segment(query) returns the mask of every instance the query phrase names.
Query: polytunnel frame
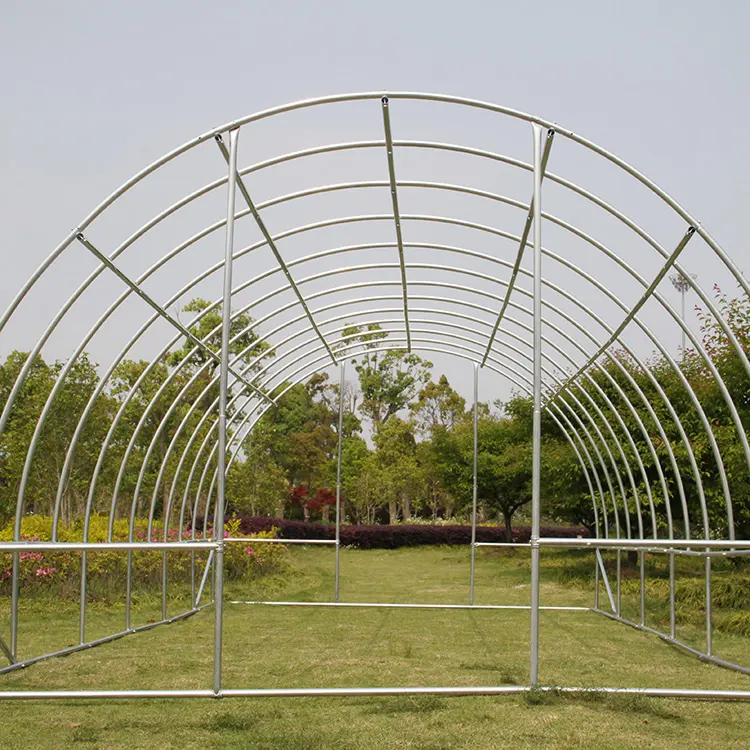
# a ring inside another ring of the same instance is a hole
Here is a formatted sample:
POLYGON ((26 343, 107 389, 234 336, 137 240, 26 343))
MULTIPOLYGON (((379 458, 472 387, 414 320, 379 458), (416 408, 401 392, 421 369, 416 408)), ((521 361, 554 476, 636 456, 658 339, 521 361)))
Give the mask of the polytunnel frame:
MULTIPOLYGON (((59 311, 25 361, 0 417, 0 433, 5 428, 16 398, 41 348, 75 302, 106 267, 128 287, 100 317, 62 369, 37 423, 27 455, 17 501, 13 541, 0 543, 13 556, 10 647, 0 638, 0 646, 10 662, 0 673, 16 670, 49 657, 83 649, 186 617, 214 603, 214 682, 212 690, 0 691, 0 699, 46 698, 207 697, 437 693, 446 694, 501 694, 552 689, 539 684, 539 610, 589 608, 541 606, 539 558, 542 547, 592 549, 595 555, 595 612, 653 634, 707 661, 749 674, 749 668, 716 657, 712 652, 711 557, 750 554, 750 540, 735 540, 732 503, 722 455, 702 405, 676 362, 638 314, 647 301, 654 298, 682 330, 710 372, 720 390, 750 466, 750 448, 742 421, 718 370, 676 310, 656 290, 668 272, 676 270, 715 318, 750 377, 750 362, 720 311, 677 259, 694 234, 702 238, 749 296, 750 288, 731 260, 695 219, 644 175, 606 150, 557 124, 494 104, 440 94, 366 92, 306 100, 260 112, 205 133, 162 157, 126 182, 81 222, 36 271, 0 320, 1 332, 30 289, 67 247, 78 240, 100 263, 59 311), (528 686, 295 689, 226 689, 222 681, 224 545, 244 541, 224 537, 225 477, 258 419, 288 390, 328 364, 340 367, 335 540, 253 540, 270 543, 329 543, 335 547, 335 589, 333 602, 253 602, 257 604, 358 607, 363 606, 497 609, 529 609, 531 622, 528 686), (465 358, 474 364, 474 448, 469 603, 452 605, 340 602, 341 457, 345 358, 361 353, 386 351, 402 343, 406 351, 433 351, 465 358), (531 605, 478 605, 473 602, 476 549, 496 544, 477 541, 477 437, 479 369, 493 370, 533 397, 532 531, 528 546, 531 554, 531 605), (82 543, 58 542, 57 533, 64 487, 87 417, 118 363, 159 317, 178 331, 161 356, 184 337, 194 347, 168 376, 142 414, 123 457, 112 497, 107 542, 88 543, 89 522, 104 454, 122 414, 159 358, 152 360, 125 397, 102 445, 89 489, 82 543), (58 389, 89 341, 132 292, 155 311, 118 355, 88 401, 68 449, 54 507, 52 542, 30 542, 21 540, 24 495, 39 437, 58 389), (181 455, 164 512, 164 541, 134 542, 134 523, 144 471, 155 442, 182 396, 210 364, 207 360, 183 386, 159 424, 141 466, 131 506, 128 543, 112 541, 114 517, 124 469, 137 436, 165 387, 198 351, 220 365, 180 423, 169 444, 153 490, 148 519, 150 539, 164 467, 196 407, 218 382, 219 394, 193 430, 181 455), (80 645, 18 661, 19 555, 31 549, 81 551, 80 645), (380 99, 384 140, 332 144, 291 152, 239 170, 236 151, 241 127, 268 117, 319 105, 380 99), (110 205, 150 174, 196 146, 214 139, 227 165, 227 176, 202 187, 152 218, 107 256, 83 233, 110 205), (533 163, 459 144, 393 140, 389 105, 398 100, 429 101, 480 109, 531 123, 533 134, 533 163), (673 250, 666 250, 625 214, 580 186, 546 171, 554 136, 560 135, 606 159, 648 188, 688 225, 673 250), (597 535, 593 540, 540 537, 541 416, 543 409, 557 425, 578 459, 590 493, 597 535), (254 204, 242 176, 274 165, 318 154, 369 148, 386 150, 389 180, 324 185, 254 204), (533 173, 533 194, 529 203, 463 185, 396 180, 395 148, 444 150, 496 161, 533 173), (705 494, 692 446, 675 407, 650 368, 620 336, 633 322, 659 350, 690 398, 714 456, 726 505, 728 539, 712 539, 705 494), (650 283, 615 253, 579 228, 541 210, 543 178, 557 183, 607 212, 652 247, 665 261, 650 283), (163 256, 141 276, 132 280, 114 262, 124 251, 170 215, 227 183, 227 214, 163 256), (347 217, 317 222, 272 235, 259 212, 266 207, 326 192, 389 187, 393 213, 347 217), (86 642, 87 552, 104 549, 127 550, 126 628, 121 633, 86 642), (527 211, 522 235, 450 217, 400 214, 398 189, 407 187, 452 191, 492 200, 527 211), (644 289, 637 303, 630 307, 582 269, 541 245, 542 221, 560 226, 615 262, 644 289), (699 556, 705 559, 706 603, 706 646, 704 652, 678 640, 675 630, 675 555, 699 556), (195 242, 224 228, 225 258, 195 279, 162 305, 143 290, 144 280, 195 242), (286 263, 276 245, 279 239, 320 228, 369 221, 393 222, 397 241, 330 248, 286 263), (401 232, 404 221, 448 223, 502 237, 518 245, 514 263, 461 247, 405 241, 401 232), (162 621, 134 628, 130 621, 133 551, 163 550, 162 621), (616 343, 641 370, 666 408, 684 446, 698 494, 703 538, 691 539, 686 493, 671 441, 647 394, 611 349, 616 343), (261 367, 262 354, 245 363, 246 350, 230 358, 230 343, 298 304, 304 313, 276 326, 269 336, 307 319, 307 327, 271 346, 295 345, 261 367), (345 312, 322 320, 321 314, 364 301, 403 304, 366 311, 366 315, 398 315, 356 322, 404 324, 389 330, 387 346, 347 341, 345 324, 326 332, 343 334, 333 347, 322 330, 352 317, 345 312), (585 304, 541 274, 544 256, 564 266, 595 287, 626 314, 614 330, 585 304), (645 625, 645 552, 669 556, 670 630, 668 635, 645 625), (191 551, 192 609, 167 618, 168 551, 191 551), (467 255, 511 269, 509 282, 468 269, 406 262, 406 249, 413 247, 467 255), (657 473, 667 516, 667 539, 658 538, 653 492, 639 451, 618 407, 592 374, 602 374, 636 425, 657 473), (201 280, 224 268, 223 295, 184 326, 167 309, 201 280), (295 280, 291 268, 332 255, 368 249, 396 249, 398 262, 345 266, 295 280), (621 617, 621 552, 638 551, 640 570, 640 623, 621 617), (190 449, 216 408, 218 416, 208 427, 190 467, 179 509, 180 529, 189 511, 192 529, 189 541, 168 541, 169 520, 176 509, 176 481, 189 462, 190 449), (401 280, 349 283, 305 296, 299 287, 330 275, 398 268, 401 280), (264 245, 272 251, 278 266, 233 288, 233 261, 264 245), (407 278, 407 269, 437 268, 494 282, 505 290, 499 295, 460 284, 407 278), (665 470, 639 408, 641 403, 665 447, 683 513, 682 538, 676 537, 665 470), (231 323, 259 303, 291 289, 296 297, 230 338, 231 323), (287 283, 232 312, 232 296, 281 270, 287 283), (400 286, 400 293, 339 301, 311 309, 310 303, 329 294, 379 286, 400 286), (542 297, 543 286, 562 296, 606 331, 603 341, 580 321, 542 297), (234 221, 251 214, 264 239, 237 252, 234 246, 234 221), (201 339, 190 331, 204 316, 219 307, 222 311, 222 324, 201 339), (594 346, 593 354, 544 314, 545 308, 570 324, 594 346), (601 553, 609 549, 617 553, 616 592, 612 591, 601 553), (542 332, 542 322, 585 358, 582 365, 542 332), (533 336, 532 343, 507 328, 502 332, 523 348, 496 338, 503 319, 533 336), (465 312, 410 307, 409 300, 448 302, 465 312), (436 295, 441 288, 484 296, 487 304, 436 295), (652 538, 646 536, 637 476, 644 481, 652 538), (475 328, 438 319, 410 317, 410 313, 449 316, 475 323, 475 328), (201 533, 196 527, 203 487, 210 473, 201 533), (494 314, 500 304, 494 325, 470 316, 472 309, 494 314), (630 394, 601 363, 603 357, 625 378, 630 394), (198 584, 195 552, 210 551, 198 584), (526 247, 533 248, 533 272, 520 267, 526 247), (514 285, 519 274, 533 279, 531 294, 514 285), (638 536, 633 537, 627 484, 634 502, 638 536), (600 580, 604 585, 612 612, 599 608, 600 580), (212 569, 213 601, 200 604, 212 569), (531 310, 510 299, 514 292, 532 298, 531 310), (221 333, 220 355, 216 355, 206 342, 221 333), (410 294, 408 286, 427 287, 429 294, 410 294), (213 507, 213 537, 207 540, 207 523, 213 507), (191 509, 191 488, 197 475, 200 479, 191 509), (299 358, 274 369, 283 359, 300 352, 299 358), (237 190, 248 208, 236 210, 237 190), (598 405, 582 380, 603 399, 598 405), (506 314, 508 308, 523 314, 523 320, 506 314), (637 465, 630 466, 623 438, 637 465), (476 325, 493 328, 489 334, 477 332, 476 325), (316 335, 299 343, 294 340, 310 332, 316 335), (610 536, 609 513, 615 524, 615 536, 610 536), (543 374, 556 385, 542 383, 543 374)), ((604 687, 602 692, 633 692, 656 696, 750 699, 750 691, 604 687)), ((568 686, 562 691, 592 690, 568 686)))

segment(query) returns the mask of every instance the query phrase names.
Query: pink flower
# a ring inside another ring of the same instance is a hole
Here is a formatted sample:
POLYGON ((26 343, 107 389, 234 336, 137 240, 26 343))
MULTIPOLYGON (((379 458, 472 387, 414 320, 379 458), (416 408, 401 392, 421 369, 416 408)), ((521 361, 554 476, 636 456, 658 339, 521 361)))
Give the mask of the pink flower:
POLYGON ((248 546, 246 550, 247 554, 250 555, 254 555, 255 553, 252 547, 248 546))
POLYGON ((229 536, 229 532, 225 530, 224 533, 224 538, 228 538, 229 536))

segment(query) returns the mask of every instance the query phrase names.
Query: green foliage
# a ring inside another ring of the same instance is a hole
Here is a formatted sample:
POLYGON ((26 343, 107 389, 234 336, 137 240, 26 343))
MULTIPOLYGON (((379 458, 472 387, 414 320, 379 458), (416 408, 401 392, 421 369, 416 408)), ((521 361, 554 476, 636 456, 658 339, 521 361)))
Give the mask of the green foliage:
MULTIPOLYGON (((246 364, 266 356, 275 356, 274 352, 269 352, 270 345, 259 337, 252 328, 253 318, 246 314, 235 314, 230 325, 230 353, 246 364)), ((211 307, 209 301, 199 298, 194 298, 182 308, 182 312, 203 314, 199 321, 189 328, 190 332, 200 340, 206 339, 205 345, 215 353, 220 352, 221 342, 222 310, 220 306, 211 307)), ((191 354, 193 366, 200 366, 208 362, 212 371, 218 366, 218 362, 207 353, 190 340, 186 340, 183 347, 170 355, 169 364, 173 367, 191 354)), ((252 369, 259 370, 259 363, 255 363, 252 369)))
POLYGON ((341 346, 350 346, 356 343, 364 347, 364 352, 352 358, 359 380, 359 384, 362 396, 361 413, 372 421, 376 430, 398 412, 407 407, 418 391, 428 380, 432 363, 402 349, 388 349, 384 351, 375 351, 377 345, 389 335, 376 324, 371 324, 365 328, 350 326, 343 331, 341 346))
POLYGON ((412 425, 395 416, 382 424, 374 436, 376 449, 375 464, 376 473, 385 492, 383 499, 388 502, 390 522, 398 520, 399 512, 404 521, 411 517, 412 509, 420 496, 421 478, 417 460, 416 441, 412 425))
MULTIPOLYGON (((508 541, 512 539, 512 517, 518 510, 531 500, 532 454, 532 434, 531 405, 528 399, 516 398, 504 405, 506 414, 502 416, 487 414, 478 419, 477 484, 478 504, 484 514, 497 516, 503 520, 508 541)), ((474 446, 473 421, 465 420, 451 430, 440 427, 433 429, 433 440, 435 467, 448 491, 455 497, 462 509, 467 510, 472 503, 473 489, 473 462, 474 446)), ((542 460, 544 485, 543 494, 545 501, 566 496, 571 491, 570 482, 560 480, 557 470, 559 466, 576 467, 573 452, 561 441, 556 430, 545 434, 542 444, 542 460)))
POLYGON ((418 430, 424 434, 428 434, 433 430, 440 427, 450 430, 466 417, 466 406, 465 399, 458 394, 450 385, 446 375, 441 375, 437 383, 430 381, 419 391, 416 401, 410 405, 411 416, 418 430))
MULTIPOLYGON (((65 551, 46 551, 31 550, 20 553, 20 581, 25 593, 53 591, 63 599, 77 597, 80 583, 80 553, 65 551)), ((286 568, 287 548, 279 543, 253 543, 255 539, 277 538, 277 529, 248 536, 239 533, 240 519, 229 519, 225 525, 227 537, 246 538, 248 542, 228 542, 225 551, 225 573, 229 579, 240 579, 280 572, 286 568)), ((87 567, 91 591, 118 591, 125 579, 127 567, 127 554, 121 550, 106 550, 87 553, 87 567)), ((133 552, 133 580, 136 585, 155 586, 161 582, 163 554, 160 550, 133 552)), ((22 521, 22 541, 51 541, 52 517, 28 514, 22 521)), ((191 574, 191 552, 178 551, 168 553, 169 580, 176 582, 189 582, 191 574)), ((98 514, 91 517, 88 542, 103 542, 107 540, 108 518, 98 514)), ((0 595, 9 595, 12 570, 12 553, 0 554, 0 595)), ((83 541, 83 524, 79 520, 71 525, 59 525, 58 542, 74 542, 83 541)), ((114 525, 112 541, 129 541, 129 526, 126 520, 118 520, 114 525)), ((148 519, 136 519, 134 537, 136 541, 146 541, 148 519)), ((164 527, 157 521, 152 528, 152 541, 164 540, 164 527)), ((168 529, 167 537, 171 542, 190 536, 190 532, 168 529)), ((0 532, 0 542, 13 540, 13 525, 8 523, 0 532)), ((196 554, 196 564, 199 569, 206 563, 207 553, 199 550, 196 554)))
MULTIPOLYGON (((62 475, 64 459, 79 418, 98 382, 95 364, 84 354, 74 362, 51 404, 46 421, 39 435, 37 447, 30 469, 25 495, 26 508, 31 511, 48 509, 57 492, 58 483, 63 482, 62 517, 70 519, 80 510, 105 430, 106 421, 112 414, 114 405, 111 399, 103 395, 96 400, 90 418, 82 431, 73 469, 65 479, 62 475)), ((0 522, 9 518, 14 512, 28 450, 36 425, 64 363, 58 361, 50 366, 39 356, 33 363, 16 399, 4 433, 0 437, 0 522)), ((16 380, 28 357, 26 353, 14 351, 0 367, 0 407, 4 407, 16 380)))
POLYGON ((273 539, 278 537, 278 529, 274 528, 266 532, 261 531, 251 536, 245 536, 240 531, 240 518, 229 518, 225 524, 225 535, 230 538, 247 538, 247 544, 238 542, 228 542, 225 547, 224 560, 226 576, 230 579, 245 579, 257 576, 281 572, 286 569, 288 562, 288 550, 283 544, 277 543, 254 541, 265 539, 273 539))
MULTIPOLYGON (((744 296, 732 298, 716 288, 716 300, 731 335, 712 315, 699 309, 705 353, 685 350, 678 365, 659 353, 652 358, 646 371, 625 352, 608 353, 562 394, 558 402, 580 435, 590 432, 608 468, 604 473, 597 451, 566 436, 547 412, 542 414, 542 508, 549 521, 596 526, 639 534, 638 509, 644 514, 643 534, 663 533, 671 515, 676 536, 685 533, 686 510, 692 535, 727 534, 727 502, 732 499, 737 537, 750 538, 750 478, 742 438, 726 400, 729 394, 744 426, 750 425, 750 379, 734 344, 750 353, 750 301, 744 296), (692 387, 710 425, 710 437, 685 383, 692 387), (712 442, 716 443, 727 478, 726 492, 712 442), (581 468, 573 446, 582 453, 588 469, 581 468), (721 373, 726 394, 713 376, 721 373), (650 509, 653 504, 655 529, 651 528, 650 509)), ((90 499, 94 511, 107 513, 113 504, 116 516, 147 515, 151 507, 160 519, 171 500, 173 514, 181 502, 190 469, 215 419, 207 411, 216 407, 215 360, 189 342, 159 361, 121 360, 108 383, 100 383, 96 365, 84 354, 69 366, 66 378, 54 386, 66 364, 36 357, 19 392, 0 443, 0 524, 13 518, 25 470, 24 511, 49 515, 58 511, 64 525, 81 516, 90 499), (27 451, 41 414, 47 412, 32 461, 27 464, 27 451), (84 410, 88 410, 66 472, 66 456, 84 410), (90 482, 98 463, 97 483, 90 482)), ((337 349, 355 363, 358 394, 344 391, 341 477, 345 519, 367 523, 468 514, 472 492, 472 425, 465 401, 442 375, 430 380, 432 363, 388 344, 388 333, 375 324, 345 329, 337 349), (363 419, 372 422, 372 446, 361 436, 363 419)), ((287 389, 288 383, 278 386, 278 407, 268 410, 234 457, 227 485, 230 512, 282 516, 289 497, 303 484, 308 495, 330 497, 336 483, 339 389, 323 372, 287 389)), ((480 404, 478 469, 480 517, 502 518, 507 526, 530 499, 532 429, 532 407, 529 398, 515 397, 499 405, 499 415, 480 404)), ((241 314, 232 325, 232 353, 252 369, 272 351, 250 328, 253 319, 241 314)), ((222 311, 197 298, 182 309, 198 318, 191 330, 217 352, 222 311)), ((0 406, 5 404, 28 355, 14 351, 0 366, 0 406)), ((210 479, 203 486, 197 507, 204 508, 210 479)), ((329 504, 320 511, 327 521, 329 504)))
MULTIPOLYGON (((349 517, 355 522, 369 524, 374 522, 375 514, 383 499, 384 481, 377 468, 374 454, 368 447, 364 439, 358 435, 353 435, 344 439, 342 446, 341 472, 344 507, 349 517)), ((335 461, 331 461, 329 471, 332 479, 335 475, 336 469, 335 461)))
POLYGON ((245 445, 245 459, 233 462, 227 478, 227 499, 230 510, 242 515, 283 515, 283 507, 289 496, 289 485, 284 471, 273 459, 271 452, 271 435, 265 423, 260 423, 253 432, 251 438, 245 445))

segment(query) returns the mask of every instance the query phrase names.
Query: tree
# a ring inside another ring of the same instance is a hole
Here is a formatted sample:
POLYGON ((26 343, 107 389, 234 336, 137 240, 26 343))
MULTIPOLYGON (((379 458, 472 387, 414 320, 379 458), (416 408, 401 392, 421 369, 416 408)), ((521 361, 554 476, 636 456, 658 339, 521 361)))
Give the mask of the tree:
MULTIPOLYGON (((374 454, 368 447, 364 439, 357 434, 344 438, 342 445, 341 467, 342 501, 342 516, 346 508, 355 522, 370 524, 374 522, 376 509, 384 502, 381 484, 374 458, 374 454)), ((337 468, 335 459, 329 463, 329 474, 332 486, 335 481, 337 468)))
MULTIPOLYGON (((335 474, 331 476, 330 463, 336 458, 338 443, 338 386, 330 384, 327 373, 314 374, 305 384, 296 384, 278 399, 278 408, 268 411, 261 422, 269 430, 269 452, 273 459, 284 471, 291 487, 304 483, 315 496, 315 490, 327 485, 329 489, 335 482, 335 474)), ((361 424, 358 418, 348 410, 344 410, 343 435, 345 440, 361 430, 361 424)), ((325 516, 328 507, 323 503, 325 516)))
POLYGON ((394 416, 375 433, 374 440, 376 448, 375 461, 378 470, 387 487, 390 523, 398 521, 398 509, 400 509, 403 520, 409 520, 416 501, 419 497, 419 474, 416 453, 416 442, 412 425, 394 416))
MULTIPOLYGON (((58 389, 39 435, 24 494, 26 511, 52 513, 57 496, 58 484, 63 484, 61 511, 63 520, 68 520, 83 508, 87 483, 94 466, 97 446, 103 436, 103 428, 112 406, 106 396, 102 396, 95 402, 92 414, 80 435, 72 466, 67 477, 63 477, 65 458, 79 419, 98 382, 96 367, 84 352, 71 366, 67 376, 58 389)), ((13 515, 29 448, 41 414, 64 364, 58 361, 49 366, 40 355, 33 363, 14 403, 5 431, 0 437, 0 515, 4 520, 13 515)), ((16 380, 28 357, 28 353, 13 351, 0 368, 0 408, 4 407, 16 380)))
POLYGON ((350 326, 344 330, 339 348, 359 342, 364 348, 364 353, 352 358, 358 376, 362 399, 360 409, 361 413, 372 421, 376 431, 394 415, 406 407, 429 378, 432 363, 402 349, 388 349, 384 352, 375 350, 379 343, 389 335, 376 324, 371 324, 365 328, 350 326))
POLYGON ((443 373, 436 384, 431 380, 419 391, 416 402, 412 403, 409 408, 413 420, 418 430, 423 434, 429 433, 437 427, 441 427, 450 430, 465 417, 466 406, 465 399, 458 394, 450 385, 447 378, 443 373))
POLYGON ((451 493, 447 492, 442 479, 442 475, 439 463, 440 458, 434 444, 430 439, 417 443, 416 450, 416 456, 418 469, 419 483, 420 506, 429 510, 433 520, 437 519, 440 512, 448 519, 452 516, 454 502, 451 493))
MULTIPOLYGON (((484 414, 478 421, 477 482, 478 503, 488 515, 495 514, 503 520, 506 541, 512 541, 512 520, 515 512, 531 500, 532 464, 533 442, 531 424, 531 403, 529 399, 516 398, 504 405, 506 414, 502 415, 484 414)), ((438 428, 432 433, 438 468, 444 485, 466 510, 471 506, 473 491, 473 422, 465 419, 452 430, 438 428)), ((557 428, 546 426, 542 443, 542 464, 554 472, 559 462, 566 466, 576 459, 561 441, 557 428)), ((553 481, 545 484, 545 502, 559 491, 553 481)))
POLYGON ((272 458, 270 450, 270 437, 266 427, 262 423, 257 425, 250 438, 249 444, 245 443, 245 460, 237 460, 232 464, 227 479, 227 492, 229 508, 239 514, 283 516, 283 510, 289 496, 289 488, 284 471, 272 458))
MULTIPOLYGON (((268 351, 271 346, 250 328, 254 319, 246 313, 234 315, 230 325, 230 353, 237 357, 241 355, 241 361, 247 363, 262 355, 273 357, 276 353, 268 351)), ((190 332, 200 340, 206 339, 205 345, 214 352, 219 354, 221 346, 222 311, 220 305, 207 313, 194 325, 189 328, 190 332)), ((209 369, 211 374, 219 364, 190 339, 186 339, 182 347, 169 355, 169 365, 174 367, 186 357, 192 354, 193 368, 211 362, 209 369)), ((201 298, 194 298, 182 308, 182 312, 201 313, 212 304, 201 298)), ((259 370, 259 362, 252 369, 259 370)))

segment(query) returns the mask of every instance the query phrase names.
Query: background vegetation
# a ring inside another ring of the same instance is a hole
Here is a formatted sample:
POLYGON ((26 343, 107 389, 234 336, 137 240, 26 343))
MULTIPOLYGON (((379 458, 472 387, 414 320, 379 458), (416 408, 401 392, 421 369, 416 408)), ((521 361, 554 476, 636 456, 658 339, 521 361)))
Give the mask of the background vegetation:
MULTIPOLYGON (((210 382, 217 364, 189 342, 156 362, 121 360, 106 383, 100 381, 97 365, 84 354, 73 363, 50 402, 30 467, 24 505, 27 512, 52 515, 57 501, 62 522, 70 524, 86 510, 123 516, 147 515, 153 500, 156 519, 170 506, 173 514, 188 480, 189 468, 213 425, 217 388, 210 382), (66 467, 68 447, 85 410, 77 446, 66 467), (101 467, 97 482, 90 482, 97 464, 101 467)), ((634 445, 643 462, 646 479, 634 470, 632 486, 626 483, 627 512, 608 510, 610 523, 628 524, 651 490, 659 527, 671 512, 678 533, 685 529, 675 472, 664 470, 670 506, 665 501, 654 455, 664 467, 671 467, 670 444, 695 532, 702 534, 699 494, 688 452, 660 390, 666 395, 683 422, 704 487, 712 533, 727 532, 725 499, 712 447, 683 381, 690 383, 706 412, 727 472, 738 537, 750 536, 750 476, 727 403, 711 372, 719 371, 744 423, 750 425, 750 382, 725 333, 711 317, 702 315, 705 355, 688 349, 677 366, 662 355, 651 357, 651 377, 623 351, 604 359, 570 390, 573 411, 584 421, 581 404, 594 405, 609 417, 617 406, 623 424, 611 419, 613 434, 595 413, 594 419, 623 477, 629 476, 623 457, 635 468, 634 445), (638 390, 650 398, 654 414, 641 410, 646 436, 617 393, 616 384, 638 405, 642 404, 638 390), (665 431, 662 435, 653 417, 660 418, 665 431)), ((342 497, 345 522, 361 524, 467 519, 471 505, 473 440, 470 405, 426 359, 395 348, 376 351, 388 338, 377 325, 344 330, 340 345, 358 340, 365 352, 353 360, 357 381, 346 389, 342 459, 342 497)), ((339 393, 324 372, 288 389, 264 416, 236 456, 228 478, 229 511, 242 515, 328 521, 335 496, 339 393)), ((532 412, 529 398, 517 394, 504 403, 480 404, 478 475, 480 519, 504 524, 508 540, 514 518, 530 500, 532 412)), ((31 436, 65 362, 47 363, 40 357, 32 364, 0 441, 0 522, 12 518, 31 436)), ((572 447, 550 416, 543 416, 542 474, 545 519, 595 528, 590 490, 572 447)), ((240 315, 233 325, 233 352, 252 373, 271 352, 266 342, 243 330, 253 321, 240 315)), ((717 301, 742 348, 750 353, 750 305, 744 296, 733 300, 716 289, 717 301)), ((193 330, 217 350, 220 310, 207 311, 207 302, 196 298, 184 310, 204 314, 193 330)), ((4 404, 28 355, 13 351, 0 367, 0 407, 4 404)), ((204 482, 196 511, 203 517, 210 481, 204 482)), ((194 510, 189 502, 183 521, 190 523, 194 510)))

